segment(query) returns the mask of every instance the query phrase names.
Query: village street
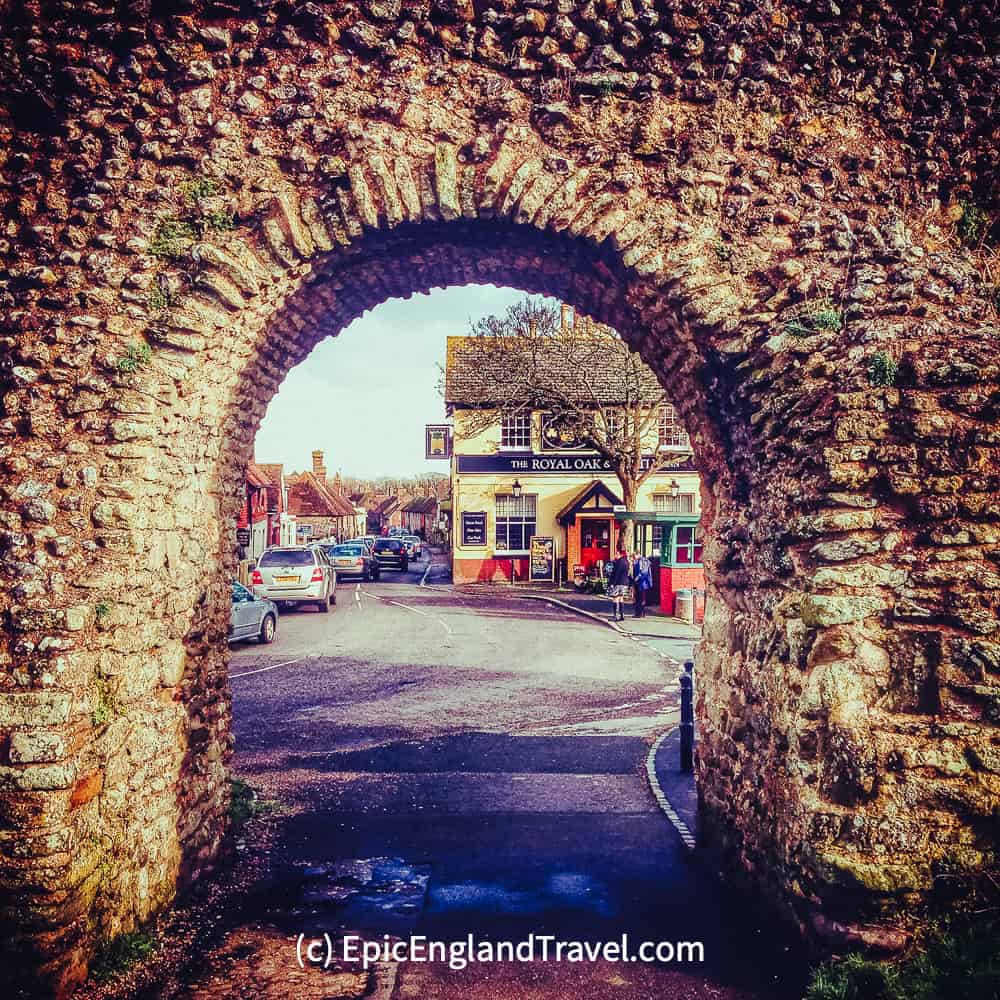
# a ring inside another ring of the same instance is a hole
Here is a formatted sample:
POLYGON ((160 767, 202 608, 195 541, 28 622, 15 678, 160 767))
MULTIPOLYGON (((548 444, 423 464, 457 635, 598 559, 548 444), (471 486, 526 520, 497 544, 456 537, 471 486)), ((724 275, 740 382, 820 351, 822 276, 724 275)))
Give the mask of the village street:
POLYGON ((343 584, 329 616, 306 610, 283 615, 275 644, 236 646, 231 663, 237 776, 276 804, 267 875, 182 988, 160 992, 183 997, 319 997, 373 995, 385 998, 469 997, 766 998, 781 996, 772 941, 755 927, 756 914, 737 905, 690 856, 650 792, 644 765, 652 740, 677 720, 677 665, 654 649, 558 608, 505 596, 464 594, 444 584, 419 585, 423 566, 407 574, 385 574, 379 583, 343 584), (335 958, 329 969, 298 965, 303 941, 338 940, 348 931, 373 939, 420 934, 439 941, 483 939, 521 942, 531 934, 586 941, 702 942, 704 963, 532 962, 449 969, 445 963, 380 963, 367 976, 335 958))

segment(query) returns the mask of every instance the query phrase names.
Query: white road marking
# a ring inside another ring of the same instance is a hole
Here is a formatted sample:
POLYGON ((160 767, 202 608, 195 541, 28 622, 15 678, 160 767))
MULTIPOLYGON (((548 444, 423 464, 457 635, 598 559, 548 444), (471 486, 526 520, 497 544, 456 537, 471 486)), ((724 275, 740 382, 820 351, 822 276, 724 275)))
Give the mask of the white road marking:
POLYGON ((282 662, 266 667, 230 675, 230 679, 234 679, 250 675, 268 671, 299 662, 307 657, 302 656, 292 660, 282 662))
POLYGON ((386 603, 399 607, 424 617, 433 617, 429 614, 416 608, 413 608, 399 602, 391 600, 387 600, 386 603))
POLYGON ((354 596, 356 604, 360 604, 360 595, 361 597, 360 583, 356 584, 356 588, 354 596))

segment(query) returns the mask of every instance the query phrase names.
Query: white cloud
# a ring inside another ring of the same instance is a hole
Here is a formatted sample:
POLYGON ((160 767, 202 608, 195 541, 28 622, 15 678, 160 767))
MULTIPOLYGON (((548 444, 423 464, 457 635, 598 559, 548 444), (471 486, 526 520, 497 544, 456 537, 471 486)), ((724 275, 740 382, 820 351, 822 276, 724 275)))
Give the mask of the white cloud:
POLYGON ((283 462, 287 470, 311 469, 311 451, 324 450, 327 471, 367 477, 449 471, 447 462, 424 460, 424 424, 445 420, 444 402, 438 391, 439 367, 444 361, 446 336, 465 334, 471 321, 504 310, 525 293, 512 289, 489 286, 465 286, 432 291, 406 300, 392 299, 352 323, 339 336, 322 341, 303 363, 291 371, 270 404, 256 439, 255 454, 259 462, 283 462))

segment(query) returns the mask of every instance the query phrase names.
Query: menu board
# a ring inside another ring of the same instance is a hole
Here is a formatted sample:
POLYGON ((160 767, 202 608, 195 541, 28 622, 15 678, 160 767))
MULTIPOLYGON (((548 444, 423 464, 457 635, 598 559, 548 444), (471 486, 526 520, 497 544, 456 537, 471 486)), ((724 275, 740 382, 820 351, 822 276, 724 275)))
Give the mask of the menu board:
POLYGON ((486 536, 486 512, 462 512, 462 545, 476 547, 480 546, 485 547, 487 543, 486 536))
POLYGON ((532 582, 549 581, 554 580, 555 555, 554 539, 550 536, 541 536, 535 535, 531 537, 529 555, 529 577, 532 582))

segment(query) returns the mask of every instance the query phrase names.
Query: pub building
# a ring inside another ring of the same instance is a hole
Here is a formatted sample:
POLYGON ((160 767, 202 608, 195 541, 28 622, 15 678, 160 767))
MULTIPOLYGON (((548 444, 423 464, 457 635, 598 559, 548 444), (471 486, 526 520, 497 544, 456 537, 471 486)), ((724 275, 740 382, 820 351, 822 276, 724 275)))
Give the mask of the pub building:
MULTIPOLYGON (((566 439, 545 413, 537 410, 509 416, 498 413, 484 417, 482 373, 471 361, 475 338, 449 337, 445 373, 445 402, 453 423, 453 448, 451 460, 453 581, 457 582, 528 582, 531 537, 553 539, 555 581, 572 581, 578 568, 589 574, 598 562, 611 559, 625 518, 635 521, 634 546, 652 559, 654 587, 649 603, 673 615, 677 590, 703 587, 699 476, 691 464, 689 440, 670 403, 658 406, 662 393, 651 371, 650 396, 658 407, 656 432, 650 436, 648 462, 655 453, 674 453, 684 460, 652 475, 640 487, 634 512, 624 512, 620 483, 603 457, 566 439)), ((615 406, 612 385, 603 406, 615 406)))

